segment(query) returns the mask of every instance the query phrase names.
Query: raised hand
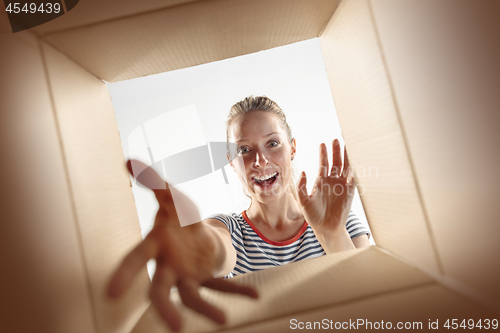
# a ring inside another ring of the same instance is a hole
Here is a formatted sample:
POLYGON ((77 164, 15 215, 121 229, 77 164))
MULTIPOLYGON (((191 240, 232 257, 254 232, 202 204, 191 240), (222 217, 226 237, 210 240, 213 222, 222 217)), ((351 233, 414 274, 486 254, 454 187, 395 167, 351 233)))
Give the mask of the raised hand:
MULTIPOLYGON (((251 287, 241 286, 223 279, 212 278, 218 269, 220 264, 217 258, 222 247, 221 241, 212 227, 203 223, 197 223, 181 228, 177 215, 176 208, 168 185, 152 169, 137 161, 129 161, 126 165, 133 176, 133 169, 145 169, 137 179, 145 186, 152 189, 159 203, 159 208, 153 229, 144 240, 126 256, 114 274, 109 283, 108 294, 110 298, 118 298, 124 293, 140 270, 144 268, 149 259, 156 259, 156 269, 149 293, 152 303, 156 308, 163 319, 173 331, 178 331, 181 327, 181 315, 170 300, 170 290, 173 285, 177 286, 182 302, 187 306, 221 324, 225 323, 225 317, 223 312, 202 299, 198 292, 198 288, 202 286, 221 291, 241 294, 256 298, 258 293, 251 287)), ((176 196, 176 206, 190 210, 190 216, 199 216, 197 208, 189 198, 181 194, 176 196)))
POLYGON ((298 186, 298 195, 304 217, 311 226, 318 239, 327 252, 332 252, 341 250, 355 248, 349 237, 345 227, 350 211, 355 189, 353 174, 350 169, 346 151, 344 151, 344 163, 342 163, 341 151, 339 143, 337 139, 332 142, 333 150, 333 160, 332 167, 329 171, 329 165, 325 143, 320 145, 320 163, 318 175, 311 194, 309 196, 306 187, 307 180, 306 175, 303 171, 298 186), (335 242, 335 244, 323 244, 324 242, 329 243, 335 242), (328 251, 327 247, 333 250, 328 251), (335 245, 333 249, 331 245, 335 245))

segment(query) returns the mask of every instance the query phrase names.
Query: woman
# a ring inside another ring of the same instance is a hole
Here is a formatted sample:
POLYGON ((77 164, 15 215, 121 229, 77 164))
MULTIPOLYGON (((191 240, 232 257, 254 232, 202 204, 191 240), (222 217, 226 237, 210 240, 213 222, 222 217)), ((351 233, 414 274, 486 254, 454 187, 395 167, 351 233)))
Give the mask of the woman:
MULTIPOLYGON (((171 193, 156 173, 149 169, 141 173, 140 182, 153 189, 160 206, 153 230, 124 260, 112 279, 108 292, 111 297, 117 297, 122 294, 137 273, 150 258, 156 258, 157 266, 150 292, 150 298, 160 314, 173 331, 180 330, 180 315, 169 299, 170 288, 175 285, 184 304, 220 323, 224 323, 224 313, 201 299, 197 291, 200 285, 218 290, 239 293, 257 298, 256 290, 213 277, 232 276, 254 270, 266 268, 334 252, 369 246, 367 232, 350 211, 355 186, 346 153, 343 167, 338 139, 333 141, 333 166, 329 169, 326 146, 320 145, 320 168, 312 193, 308 195, 306 187, 306 174, 302 173, 297 186, 293 186, 291 162, 296 154, 296 145, 283 112, 276 103, 266 97, 250 97, 232 106, 227 125, 227 140, 236 144, 237 151, 229 152, 230 163, 252 200, 249 209, 239 215, 218 215, 196 224, 180 228, 171 193)), ((184 198, 180 206, 196 210, 189 198, 184 198)), ((128 169, 132 173, 132 162, 128 162, 128 169)), ((179 209, 179 201, 176 195, 176 205, 179 209)))

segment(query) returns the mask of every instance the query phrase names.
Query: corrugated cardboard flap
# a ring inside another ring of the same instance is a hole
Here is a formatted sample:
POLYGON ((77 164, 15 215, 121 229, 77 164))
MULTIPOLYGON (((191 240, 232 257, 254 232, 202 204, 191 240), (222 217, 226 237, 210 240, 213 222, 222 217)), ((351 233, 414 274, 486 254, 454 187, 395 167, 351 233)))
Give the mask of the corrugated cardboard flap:
MULTIPOLYGON (((378 295, 435 283, 432 279, 415 268, 405 264, 375 247, 367 249, 342 252, 279 267, 246 274, 233 278, 235 282, 254 286, 258 289, 260 297, 258 301, 239 296, 230 295, 205 289, 201 293, 205 300, 222 309, 227 314, 227 324, 225 328, 237 327, 266 321, 279 317, 296 315, 301 312, 316 310, 347 302, 353 302, 378 295)), ((181 305, 178 296, 174 294, 174 299, 183 312, 184 332, 207 332, 221 329, 207 319, 196 314, 181 305)), ((150 307, 133 331, 134 333, 147 332, 164 332, 166 327, 156 314, 155 309, 150 307)))
POLYGON ((197 65, 259 51, 300 41, 318 36, 330 18, 339 0, 311 0, 307 1, 295 0, 284 1, 272 0, 215 0, 213 1, 201 1, 149 12, 142 15, 132 16, 45 35, 42 38, 94 75, 109 82, 113 82, 197 65))

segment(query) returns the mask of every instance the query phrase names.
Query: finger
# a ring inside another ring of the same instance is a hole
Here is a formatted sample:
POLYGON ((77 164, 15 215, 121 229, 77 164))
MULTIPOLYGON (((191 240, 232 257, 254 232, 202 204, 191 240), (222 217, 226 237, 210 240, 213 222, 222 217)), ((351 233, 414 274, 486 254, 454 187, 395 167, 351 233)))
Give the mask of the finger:
POLYGON ((327 151, 326 145, 323 142, 320 146, 319 151, 319 166, 318 177, 326 177, 328 174, 329 165, 327 151))
POLYGON ((133 176, 144 186, 150 189, 155 190, 162 189, 166 189, 165 182, 156 172, 155 170, 143 163, 137 160, 129 160, 127 163, 127 168, 131 174, 133 176))
POLYGON ((167 210, 168 215, 168 219, 167 224, 174 226, 180 226, 181 218, 183 222, 183 225, 195 223, 201 221, 202 219, 197 206, 189 197, 179 190, 174 186, 170 187, 170 192, 175 201, 173 199, 170 204, 165 206, 167 210))
POLYGON ((258 298, 258 293, 255 288, 249 286, 245 286, 234 283, 229 281, 222 278, 215 278, 207 281, 202 284, 205 287, 215 290, 231 293, 236 293, 248 296, 254 298, 258 298))
POLYGON ((298 185, 297 189, 299 201, 302 206, 304 206, 308 200, 309 197, 308 196, 306 185, 307 184, 307 180, 305 172, 302 172, 297 187, 298 185))
POLYGON ((169 267, 157 267, 153 280, 150 292, 150 298, 160 315, 170 328, 172 330, 176 332, 180 330, 182 322, 180 313, 170 300, 170 293, 171 287, 175 284, 176 280, 175 274, 169 267))
POLYGON ((349 161, 347 153, 346 146, 344 146, 344 164, 342 173, 342 177, 348 179, 349 175, 351 172, 350 164, 349 161))
POLYGON ((347 183, 355 187, 356 185, 355 179, 354 176, 354 172, 351 167, 350 169, 349 167, 347 178, 347 183))
POLYGON ((135 160, 128 160, 127 163, 127 168, 131 175, 142 185, 152 190, 160 204, 169 205, 173 203, 173 201, 169 186, 156 172, 155 170, 143 163, 139 161, 135 160))
POLYGON ((201 298, 198 292, 198 284, 192 280, 185 279, 180 283, 178 283, 179 294, 183 303, 188 307, 199 313, 204 315, 216 322, 220 324, 225 324, 225 315, 221 310, 210 304, 201 298))
POLYGON ((141 269, 145 266, 149 259, 154 258, 157 256, 159 249, 159 245, 156 240, 150 237, 146 237, 146 239, 139 244, 135 249, 126 256, 112 277, 109 284, 107 293, 110 298, 119 298, 130 285, 135 277, 141 269))
POLYGON ((335 139, 332 143, 333 158, 332 161, 332 168, 330 174, 331 177, 339 177, 341 173, 342 167, 342 161, 340 145, 338 139, 335 139))
MULTIPOLYGON (((134 160, 129 160, 127 163, 127 167, 132 176, 134 176, 140 184, 152 190, 159 204, 159 211, 161 214, 161 224, 168 225, 179 226, 179 221, 171 190, 167 183, 156 173, 156 171, 140 161, 134 160)), ((186 202, 183 194, 178 191, 177 199, 180 198, 183 203, 186 202)))

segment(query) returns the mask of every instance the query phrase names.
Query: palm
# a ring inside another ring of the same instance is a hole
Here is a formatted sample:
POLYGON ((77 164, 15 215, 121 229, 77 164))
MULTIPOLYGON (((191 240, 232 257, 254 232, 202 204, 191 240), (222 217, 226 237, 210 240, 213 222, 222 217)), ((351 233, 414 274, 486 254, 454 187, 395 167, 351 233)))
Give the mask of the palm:
POLYGON ((349 214, 354 192, 354 183, 349 168, 349 162, 345 153, 345 162, 342 169, 342 161, 340 153, 340 148, 336 139, 333 144, 333 162, 332 169, 329 170, 326 146, 320 145, 320 166, 318 176, 313 187, 311 195, 307 194, 305 173, 303 173, 298 185, 299 199, 305 219, 315 230, 326 232, 344 227, 349 214))
POLYGON ((156 259, 157 265, 157 269, 166 268, 174 270, 179 278, 190 278, 202 281, 212 277, 212 273, 214 265, 214 246, 204 229, 195 224, 190 226, 181 228, 165 226, 155 226, 148 237, 152 238, 158 248, 156 259))

